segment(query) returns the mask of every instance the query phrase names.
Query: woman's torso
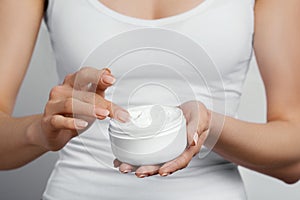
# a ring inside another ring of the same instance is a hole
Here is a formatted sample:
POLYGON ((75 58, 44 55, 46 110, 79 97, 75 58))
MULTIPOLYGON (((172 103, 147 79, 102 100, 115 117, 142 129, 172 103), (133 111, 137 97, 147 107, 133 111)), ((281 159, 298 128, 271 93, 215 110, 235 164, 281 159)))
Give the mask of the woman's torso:
MULTIPOLYGON (((145 19, 141 19, 140 10, 130 16, 126 12, 122 14, 107 7, 119 10, 107 1, 101 3, 96 0, 51 0, 46 15, 46 19, 57 63, 57 71, 61 82, 67 73, 72 73, 80 68, 83 63, 88 63, 90 53, 100 45, 114 36, 127 31, 143 28, 163 29, 177 32, 191 39, 205 51, 215 64, 216 70, 220 73, 222 84, 211 84, 213 91, 222 91, 225 97, 219 101, 225 102, 226 114, 235 116, 236 114, 243 84, 252 53, 253 15, 253 0, 218 0, 192 1, 191 5, 186 5, 185 12, 178 14, 178 7, 171 6, 166 14, 159 9, 149 12, 143 11, 145 19), (163 19, 148 20, 148 18, 162 18, 163 19), (189 8, 198 4, 195 8, 189 8)), ((195 156, 188 168, 180 171, 168 177, 160 177, 156 176, 143 179, 138 179, 132 174, 123 175, 111 167, 114 158, 111 152, 107 131, 108 119, 96 123, 83 134, 71 141, 60 153, 60 157, 50 178, 44 195, 44 199, 172 199, 245 199, 243 185, 235 165, 225 160, 212 152, 202 160, 195 156)), ((126 91, 126 83, 134 84, 134 81, 142 82, 146 75, 148 79, 154 79, 148 74, 140 74, 135 80, 123 78, 123 73, 132 70, 124 65, 123 69, 116 67, 112 69, 117 79, 123 79, 122 89, 126 91)), ((179 102, 160 97, 166 95, 159 92, 150 92, 151 96, 146 95, 131 103, 136 104, 150 103, 153 99, 161 99, 161 103, 168 104, 175 104, 179 102)), ((196 76, 191 75, 189 81, 197 100, 206 101, 206 97, 201 92, 202 85, 197 83, 196 76), (195 91, 199 88, 199 92, 195 91)), ((128 95, 126 99, 122 93, 116 101, 123 106, 127 105, 128 95)), ((157 79, 167 79, 174 84, 174 77, 161 77, 157 79)), ((187 95, 182 99, 189 99, 187 95)), ((182 95, 186 94, 183 88, 182 95)), ((168 7, 161 4, 162 8, 168 7)), ((100 68, 105 66, 93 66, 100 68)), ((211 82, 216 80, 205 80, 211 82)), ((108 98, 112 96, 108 93, 108 98)))

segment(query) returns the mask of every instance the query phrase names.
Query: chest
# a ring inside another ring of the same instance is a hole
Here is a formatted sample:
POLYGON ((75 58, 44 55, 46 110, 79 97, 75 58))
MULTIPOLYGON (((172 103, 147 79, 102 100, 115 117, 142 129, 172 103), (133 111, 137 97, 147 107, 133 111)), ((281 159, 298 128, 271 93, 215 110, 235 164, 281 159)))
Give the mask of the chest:
POLYGON ((103 4, 109 8, 119 13, 123 14, 127 16, 143 19, 157 19, 164 18, 176 15, 187 11, 192 9, 200 4, 206 0, 190 0, 186 1, 170 0, 98 0, 103 4))
MULTIPOLYGON (((115 36, 128 31, 146 27, 160 28, 174 31, 184 35, 190 38, 204 49, 214 62, 218 68, 224 80, 235 84, 238 82, 242 83, 252 51, 253 17, 253 7, 252 0, 203 0, 202 3, 198 0, 198 6, 190 8, 185 7, 185 12, 180 5, 170 4, 173 0, 162 0, 159 2, 169 2, 169 6, 161 4, 152 7, 143 5, 139 3, 133 4, 134 0, 122 0, 120 4, 112 4, 118 0, 52 0, 49 8, 47 11, 46 21, 57 62, 57 68, 61 81, 66 74, 76 71, 95 48, 115 36), (171 6, 176 6, 173 8, 163 9, 171 6), (104 6, 105 1, 111 2, 104 6), (158 12, 158 10, 164 10, 164 12, 158 12), (175 10, 181 14, 175 14, 175 10), (124 2, 132 2, 127 4, 124 2), (131 13, 129 9, 133 9, 131 13), (118 7, 111 7, 114 5, 118 7)), ((141 37, 147 42, 149 37, 161 40, 159 36, 149 35, 141 37)), ((116 50, 122 48, 125 44, 120 42, 113 45, 116 50)), ((135 43, 136 37, 125 41, 125 43, 135 43)), ((178 42, 175 38, 169 45, 177 45, 178 42)), ((154 1, 146 0, 139 0, 145 3, 154 1)))

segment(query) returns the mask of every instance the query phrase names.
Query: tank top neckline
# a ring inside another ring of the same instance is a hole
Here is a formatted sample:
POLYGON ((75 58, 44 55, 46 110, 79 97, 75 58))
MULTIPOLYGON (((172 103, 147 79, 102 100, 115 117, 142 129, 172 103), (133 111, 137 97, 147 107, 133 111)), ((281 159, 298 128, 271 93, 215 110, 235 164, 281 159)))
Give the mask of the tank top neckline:
POLYGON ((145 19, 134 17, 129 16, 118 12, 108 7, 98 0, 88 0, 97 10, 119 21, 125 22, 126 23, 144 26, 152 26, 163 25, 177 22, 188 18, 204 10, 213 0, 205 0, 193 8, 175 15, 170 16, 157 19, 145 19))

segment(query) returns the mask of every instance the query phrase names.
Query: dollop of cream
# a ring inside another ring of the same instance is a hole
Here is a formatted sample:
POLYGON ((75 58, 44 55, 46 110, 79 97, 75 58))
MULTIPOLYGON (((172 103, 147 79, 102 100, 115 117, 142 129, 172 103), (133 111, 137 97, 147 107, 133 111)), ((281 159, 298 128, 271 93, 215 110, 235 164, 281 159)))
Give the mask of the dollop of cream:
POLYGON ((182 110, 176 107, 159 105, 149 105, 145 106, 141 106, 135 107, 128 109, 129 115, 130 113, 131 118, 130 122, 126 123, 122 123, 116 120, 111 120, 109 129, 112 134, 116 136, 125 137, 125 136, 133 138, 152 137, 159 134, 167 134, 168 131, 177 127, 181 125, 183 115, 182 110))

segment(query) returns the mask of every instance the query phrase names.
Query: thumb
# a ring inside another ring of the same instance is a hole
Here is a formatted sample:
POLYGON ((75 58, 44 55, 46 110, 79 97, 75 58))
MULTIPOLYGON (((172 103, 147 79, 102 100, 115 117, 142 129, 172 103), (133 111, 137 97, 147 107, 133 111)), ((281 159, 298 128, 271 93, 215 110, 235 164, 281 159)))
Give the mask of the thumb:
POLYGON ((191 116, 189 122, 188 120, 186 127, 187 125, 187 136, 188 144, 189 146, 193 146, 197 145, 199 135, 197 131, 198 130, 198 126, 199 120, 197 116, 191 116))

